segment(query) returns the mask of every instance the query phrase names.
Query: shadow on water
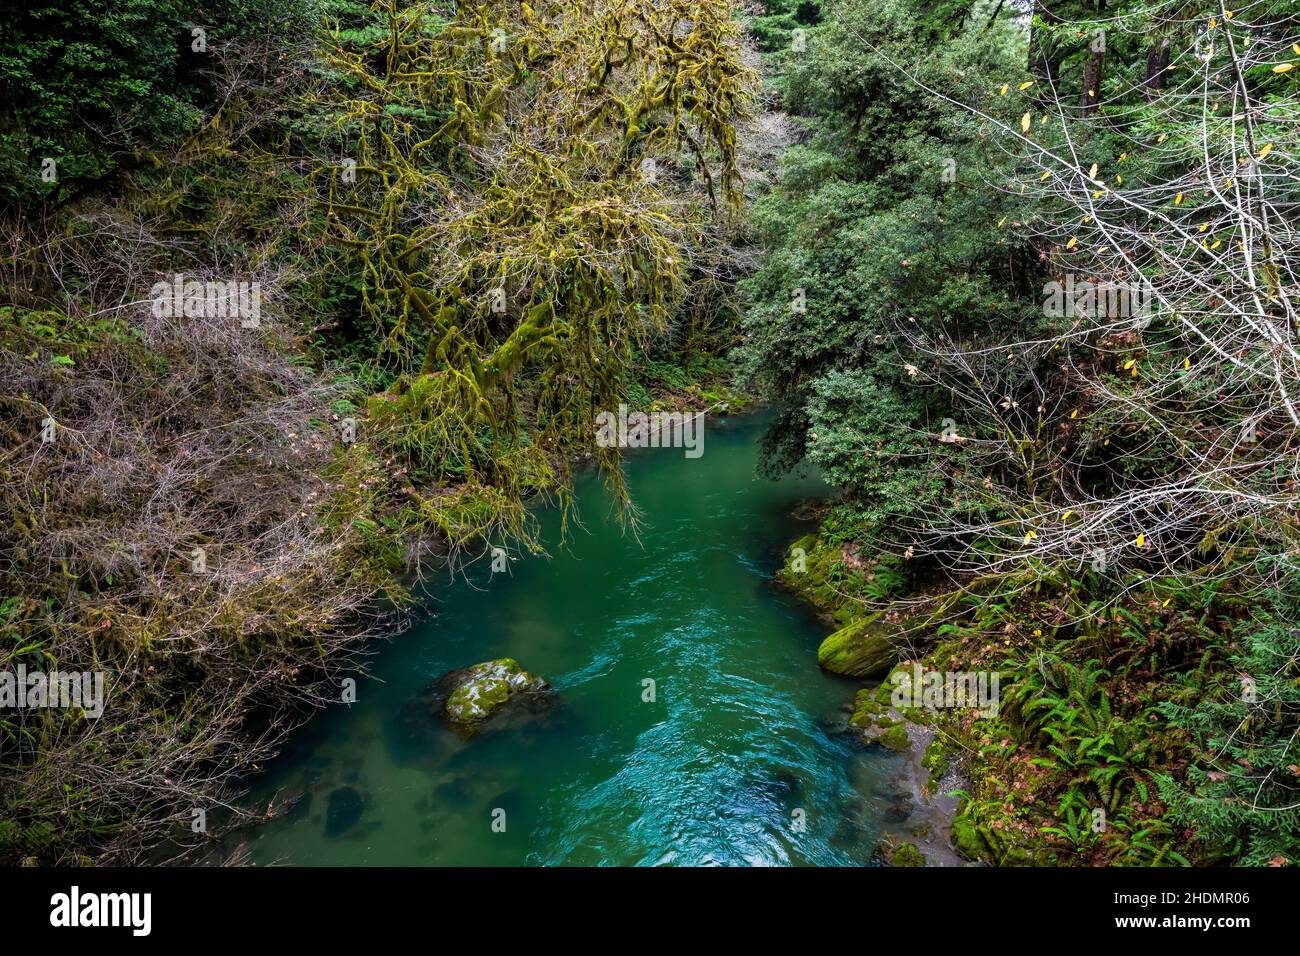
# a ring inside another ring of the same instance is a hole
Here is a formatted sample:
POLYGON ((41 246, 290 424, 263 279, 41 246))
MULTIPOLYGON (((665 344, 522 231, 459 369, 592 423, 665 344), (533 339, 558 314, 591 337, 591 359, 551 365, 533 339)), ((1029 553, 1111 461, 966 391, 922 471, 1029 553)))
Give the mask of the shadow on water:
POLYGON ((294 735, 251 796, 263 806, 273 795, 293 808, 245 836, 254 862, 295 864, 482 865, 567 864, 866 864, 891 803, 885 782, 893 757, 861 750, 837 733, 855 685, 819 672, 815 653, 824 629, 769 582, 787 542, 810 527, 791 515, 798 502, 826 492, 815 476, 763 481, 753 475, 765 415, 719 421, 708 430, 702 458, 686 459, 679 449, 655 449, 628 457, 629 485, 645 520, 637 538, 607 520, 608 502, 595 475, 579 480, 576 497, 584 527, 561 549, 557 514, 539 515, 552 557, 514 561, 508 574, 475 573, 470 582, 429 582, 437 614, 409 630, 378 656, 353 705, 328 712, 294 735), (550 681, 558 694, 555 706, 502 721, 467 741, 437 719, 437 679, 449 670, 500 657, 514 657, 525 669, 550 681))

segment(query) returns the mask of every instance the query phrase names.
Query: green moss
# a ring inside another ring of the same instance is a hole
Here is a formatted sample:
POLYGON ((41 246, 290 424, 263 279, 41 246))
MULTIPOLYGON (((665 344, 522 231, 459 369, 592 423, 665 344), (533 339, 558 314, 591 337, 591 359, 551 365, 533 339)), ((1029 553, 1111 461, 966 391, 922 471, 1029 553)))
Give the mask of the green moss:
POLYGON ((888 728, 877 740, 880 745, 891 751, 901 753, 909 749, 911 745, 905 722, 899 722, 888 728))
POLYGON ((457 686, 449 695, 444 705, 444 711, 448 719, 455 723, 470 723, 486 719, 495 713, 515 695, 544 690, 549 686, 545 681, 523 670, 514 659, 505 658, 474 665, 457 675, 457 686))
POLYGON ((850 726, 860 730, 867 730, 887 709, 878 702, 871 689, 863 689, 858 691, 854 698, 853 711, 848 722, 850 726))
POLYGON ((930 771, 932 781, 936 781, 946 773, 949 767, 949 759, 940 736, 936 735, 928 745, 921 764, 930 771))
POLYGON ((896 674, 900 669, 896 668, 889 673, 884 679, 875 689, 873 693, 874 699, 880 706, 885 707, 892 706, 893 693, 897 683, 895 679, 896 674))
POLYGON ((846 676, 866 678, 884 673, 895 663, 898 652, 893 636, 879 620, 878 613, 839 629, 824 640, 818 651, 818 663, 824 670, 846 676))
POLYGON ((903 843, 895 849, 890 859, 891 865, 897 867, 925 867, 925 859, 920 850, 912 843, 903 843))
POLYGON ((974 822, 966 813, 967 804, 953 819, 950 831, 954 847, 957 852, 971 860, 976 861, 986 859, 990 856, 988 847, 974 822))
POLYGON ((775 576, 779 582, 813 607, 824 617, 840 628, 850 625, 861 616, 861 604, 851 598, 851 590, 845 587, 841 549, 828 543, 814 534, 808 534, 795 541, 788 549, 783 567, 775 576))

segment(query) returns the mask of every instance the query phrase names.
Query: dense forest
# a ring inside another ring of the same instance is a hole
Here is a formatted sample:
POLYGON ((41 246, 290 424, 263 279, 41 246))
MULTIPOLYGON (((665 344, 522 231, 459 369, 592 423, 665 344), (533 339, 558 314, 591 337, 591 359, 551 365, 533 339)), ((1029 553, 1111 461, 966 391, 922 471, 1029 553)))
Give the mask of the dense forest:
MULTIPOLYGON (((887 668, 881 645, 959 669, 996 668, 1007 682, 997 717, 956 719, 936 750, 969 756, 972 778, 953 836, 968 854, 1004 863, 1295 863, 1297 831, 1296 420, 1293 405, 1295 203, 1297 13, 1286 5, 1108 4, 1037 3, 1027 24, 1004 4, 836 3, 808 33, 809 55, 785 54, 785 94, 809 133, 787 156, 783 182, 753 213, 770 251, 749 289, 741 371, 786 409, 767 441, 771 469, 810 458, 846 491, 805 551, 808 578, 788 573, 832 609, 853 608, 822 650, 823 664, 862 676, 887 668)), ((802 20, 765 19, 771 38, 802 20)))
MULTIPOLYGON (((615 520, 635 539, 641 516, 618 448, 596 440, 596 421, 613 408, 733 413, 753 401, 775 410, 761 450, 765 478, 813 466, 835 489, 777 577, 828 621, 820 666, 861 682, 849 722, 868 744, 905 750, 920 732, 933 782, 960 780, 947 840, 966 861, 1008 865, 1295 865, 1300 854, 1300 428, 1296 250, 1300 220, 1300 14, 1288 1, 1074 0, 656 0, 374 0, 68 0, 31 3, 0 21, 0 671, 107 671, 106 709, 0 709, 0 861, 32 864, 129 862, 201 849, 196 806, 232 829, 257 821, 238 795, 296 725, 330 703, 400 624, 420 570, 542 554, 536 507, 570 508, 576 475, 597 468, 615 520), (1001 676, 997 708, 898 706, 894 692, 915 668, 1001 676)), ((877 849, 896 866, 928 861, 907 843, 877 849)))

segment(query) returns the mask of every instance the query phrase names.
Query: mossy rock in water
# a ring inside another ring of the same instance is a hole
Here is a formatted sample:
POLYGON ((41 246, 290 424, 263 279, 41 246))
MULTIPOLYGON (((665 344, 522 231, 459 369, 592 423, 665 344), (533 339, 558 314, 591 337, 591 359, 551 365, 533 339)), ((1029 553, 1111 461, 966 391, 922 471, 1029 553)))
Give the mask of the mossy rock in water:
POLYGON ((506 705, 519 698, 547 694, 550 690, 550 683, 523 670, 514 659, 504 658, 474 665, 448 674, 439 682, 450 688, 442 708, 443 715, 451 724, 462 727, 474 726, 492 717, 506 705))
POLYGON ((925 855, 915 843, 902 839, 898 834, 886 834, 877 842, 874 852, 874 856, 883 862, 895 867, 925 867, 927 864, 925 855))
POLYGON ((871 727, 878 719, 888 713, 889 707, 878 700, 874 691, 870 689, 861 689, 855 695, 852 707, 852 713, 848 721, 849 726, 859 731, 864 731, 871 727))
POLYGON ((818 663, 825 671, 850 677, 867 678, 882 674, 890 670, 897 660, 899 651, 895 634, 887 624, 880 622, 878 614, 853 623, 833 633, 824 640, 818 650, 818 663))
POLYGON ((912 746, 906 723, 898 712, 878 702, 873 691, 869 689, 862 689, 855 696, 852 714, 848 721, 848 726, 859 733, 863 742, 869 745, 878 745, 897 753, 907 752, 912 746))

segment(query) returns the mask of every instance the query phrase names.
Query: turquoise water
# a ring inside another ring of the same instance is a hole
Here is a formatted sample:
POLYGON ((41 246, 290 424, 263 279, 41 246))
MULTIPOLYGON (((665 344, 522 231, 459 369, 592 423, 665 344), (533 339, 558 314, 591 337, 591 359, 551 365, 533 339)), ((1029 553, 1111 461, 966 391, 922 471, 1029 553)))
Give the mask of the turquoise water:
POLYGON ((254 862, 305 865, 761 865, 866 863, 890 804, 883 784, 892 757, 863 751, 832 731, 857 685, 819 672, 814 654, 826 630, 768 582, 786 543, 809 527, 790 516, 795 503, 826 492, 813 477, 770 482, 753 477, 763 415, 711 423, 700 459, 686 459, 680 449, 648 449, 627 459, 628 482, 643 517, 638 540, 610 520, 608 499, 594 475, 578 481, 577 502, 582 524, 566 547, 558 548, 559 514, 540 514, 550 558, 519 557, 506 573, 479 572, 429 585, 434 614, 385 646, 358 688, 358 702, 321 714, 297 734, 259 782, 254 801, 303 795, 292 811, 245 836, 254 862), (553 683, 561 702, 547 714, 463 741, 441 727, 420 695, 445 671, 506 655, 553 683), (654 681, 654 701, 647 701, 646 679, 654 681))

